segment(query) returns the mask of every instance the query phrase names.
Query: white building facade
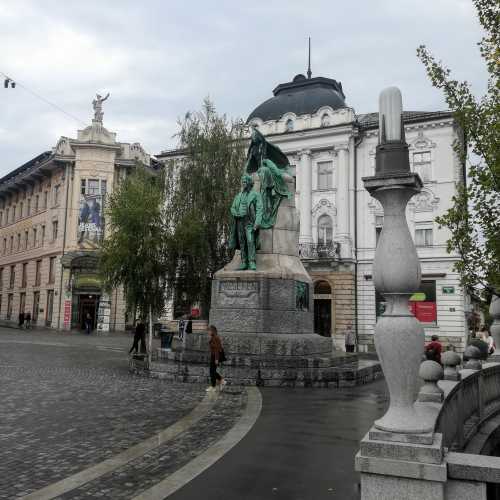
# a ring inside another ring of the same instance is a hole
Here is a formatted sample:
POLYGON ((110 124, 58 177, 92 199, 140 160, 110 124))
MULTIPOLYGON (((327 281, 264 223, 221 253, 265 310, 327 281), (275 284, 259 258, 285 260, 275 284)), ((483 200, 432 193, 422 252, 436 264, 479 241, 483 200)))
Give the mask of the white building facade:
MULTIPOLYGON (((331 336, 337 348, 344 349, 344 336, 348 325, 356 332, 359 351, 374 351, 373 332, 377 317, 384 309, 383 298, 376 295, 372 279, 372 268, 377 238, 383 225, 383 212, 381 206, 363 187, 363 177, 375 175, 375 150, 378 140, 378 113, 357 115, 346 103, 341 83, 327 78, 308 78, 298 74, 292 82, 279 85, 273 92, 274 96, 256 108, 248 117, 248 124, 254 126, 288 155, 296 181, 296 202, 300 217, 300 255, 315 284, 315 332, 331 336)), ((436 333, 445 345, 450 344, 460 351, 464 348, 468 328, 466 299, 453 266, 459 256, 446 253, 447 230, 440 227, 433 221, 450 207, 458 184, 463 181, 463 169, 453 149, 453 143, 460 133, 450 112, 404 112, 404 123, 412 170, 419 173, 424 183, 424 189, 408 203, 407 216, 410 231, 414 237, 422 269, 422 287, 410 298, 412 311, 424 326, 427 338, 436 333)))

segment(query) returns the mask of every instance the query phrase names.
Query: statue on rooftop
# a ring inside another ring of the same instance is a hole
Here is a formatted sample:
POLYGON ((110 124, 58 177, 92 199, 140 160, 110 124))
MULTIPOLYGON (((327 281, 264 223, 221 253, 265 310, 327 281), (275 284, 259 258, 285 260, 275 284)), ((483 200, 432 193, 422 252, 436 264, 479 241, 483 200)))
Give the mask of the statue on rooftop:
POLYGON ((103 102, 108 99, 110 94, 108 93, 104 98, 100 95, 96 93, 96 97, 93 101, 94 117, 94 121, 100 123, 102 123, 103 116, 102 105, 103 102))
POLYGON ((283 175, 288 172, 289 163, 285 154, 276 146, 268 142, 262 134, 254 127, 252 131, 251 142, 248 150, 245 170, 248 175, 257 172, 260 180, 260 193, 262 197, 263 210, 261 228, 266 229, 273 227, 276 221, 277 214, 282 198, 289 198, 291 194, 288 189, 285 181, 283 175))

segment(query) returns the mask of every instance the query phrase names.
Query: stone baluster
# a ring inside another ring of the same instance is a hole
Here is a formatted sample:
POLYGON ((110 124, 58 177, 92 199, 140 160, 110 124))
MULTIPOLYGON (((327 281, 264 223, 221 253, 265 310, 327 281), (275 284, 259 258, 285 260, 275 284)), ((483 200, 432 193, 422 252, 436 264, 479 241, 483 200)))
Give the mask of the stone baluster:
POLYGON ((426 360, 421 363, 419 371, 419 376, 424 380, 424 384, 421 388, 418 395, 418 402, 434 402, 441 403, 445 397, 442 389, 437 384, 443 377, 443 369, 439 363, 431 360, 426 360))
POLYGON ((500 296, 496 295, 493 295, 490 303, 489 312, 493 320, 493 322, 490 328, 491 334, 495 342, 496 348, 497 350, 500 349, 500 296))
POLYGON ((444 366, 444 380, 457 381, 461 379, 458 367, 461 363, 461 359, 459 354, 455 352, 450 350, 445 352, 441 355, 441 360, 444 366))
POLYGON ((481 353, 480 349, 472 345, 466 347, 464 354, 464 359, 466 359, 464 366, 465 369, 476 370, 481 370, 482 366, 481 359, 481 353))
POLYGON ((402 117, 402 99, 399 89, 392 87, 382 91, 379 99, 380 129, 380 142, 376 149, 376 176, 363 178, 365 189, 382 204, 384 211, 384 224, 377 247, 373 266, 374 288, 384 296, 387 303, 386 310, 376 324, 374 338, 376 348, 390 393, 390 404, 387 413, 374 423, 376 428, 387 432, 418 434, 432 432, 432 424, 419 416, 414 405, 418 387, 418 376, 421 359, 424 349, 424 331, 419 321, 408 310, 408 299, 419 287, 421 279, 420 263, 413 240, 408 228, 405 213, 406 206, 411 197, 422 189, 422 182, 418 175, 410 172, 408 146, 405 141, 402 117))
POLYGON ((301 150, 299 154, 300 158, 300 228, 299 243, 312 243, 312 167, 311 150, 301 150))

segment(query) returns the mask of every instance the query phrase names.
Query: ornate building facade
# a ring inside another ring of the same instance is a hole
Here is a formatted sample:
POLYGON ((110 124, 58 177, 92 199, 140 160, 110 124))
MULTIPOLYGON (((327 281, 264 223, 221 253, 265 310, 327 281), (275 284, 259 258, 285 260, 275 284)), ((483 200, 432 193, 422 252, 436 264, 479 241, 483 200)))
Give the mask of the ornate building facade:
POLYGON ((31 314, 32 325, 64 330, 83 328, 85 319, 89 314, 94 328, 123 330, 125 326, 125 307, 123 293, 118 289, 106 295, 97 271, 97 251, 105 232, 104 208, 106 196, 126 173, 139 162, 152 167, 156 165, 138 143, 129 144, 117 142, 116 135, 103 127, 102 98, 98 95, 94 103, 95 114, 91 126, 78 131, 76 139, 61 136, 54 148, 39 155, 0 179, 0 320, 4 323, 17 324, 20 314, 31 314))
MULTIPOLYGON (((373 331, 377 316, 384 310, 383 298, 376 295, 371 274, 371 269, 378 236, 382 228, 384 215, 380 205, 363 187, 362 177, 374 175, 376 146, 378 141, 378 113, 358 114, 347 104, 341 84, 335 80, 321 77, 313 78, 297 75, 292 81, 276 86, 272 97, 260 105, 249 115, 247 123, 258 128, 269 140, 278 146, 288 155, 297 186, 296 202, 300 217, 300 255, 315 283, 315 331, 332 337, 337 348, 343 349, 345 332, 349 326, 355 331, 360 351, 373 351, 373 331)), ((404 112, 404 123, 412 169, 419 173, 424 183, 424 190, 410 201, 407 212, 407 219, 416 244, 422 267, 422 285, 411 298, 412 311, 424 325, 427 338, 436 333, 446 343, 452 344, 459 350, 463 348, 467 331, 467 300, 459 286, 457 274, 452 269, 458 256, 446 253, 447 231, 438 227, 434 219, 449 208, 458 183, 464 180, 463 170, 451 146, 459 134, 450 112, 410 112, 404 112)))

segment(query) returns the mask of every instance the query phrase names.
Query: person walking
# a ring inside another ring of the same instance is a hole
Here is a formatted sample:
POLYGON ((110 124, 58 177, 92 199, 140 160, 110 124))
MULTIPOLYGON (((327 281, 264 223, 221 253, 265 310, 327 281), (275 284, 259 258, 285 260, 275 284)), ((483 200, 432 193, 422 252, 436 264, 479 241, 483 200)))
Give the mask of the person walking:
POLYGON ((352 328, 350 324, 347 327, 345 335, 345 344, 346 352, 353 353, 355 352, 355 348, 356 342, 355 334, 352 330, 352 328))
POLYGON ((87 313, 85 319, 85 326, 86 334, 89 335, 90 335, 92 328, 92 318, 90 314, 91 313, 87 313))
POLYGON ((26 314, 25 319, 26 329, 30 329, 31 327, 31 313, 29 312, 27 313, 26 314))
POLYGON ((129 351, 129 355, 134 350, 136 355, 139 351, 139 341, 141 344, 140 352, 145 354, 146 350, 145 333, 146 329, 145 325, 142 321, 138 321, 136 325, 133 342, 133 344, 129 351))
POLYGON ((429 360, 435 361, 441 364, 442 345, 439 341, 439 337, 436 335, 432 335, 431 340, 425 348, 425 355, 428 361, 429 360))
POLYGON ((221 339, 218 334, 216 326, 211 325, 208 330, 209 337, 210 359, 210 379, 211 385, 205 390, 208 392, 212 392, 216 391, 216 386, 217 384, 221 390, 225 386, 226 382, 223 378, 217 371, 218 366, 224 359, 224 353, 221 339))

